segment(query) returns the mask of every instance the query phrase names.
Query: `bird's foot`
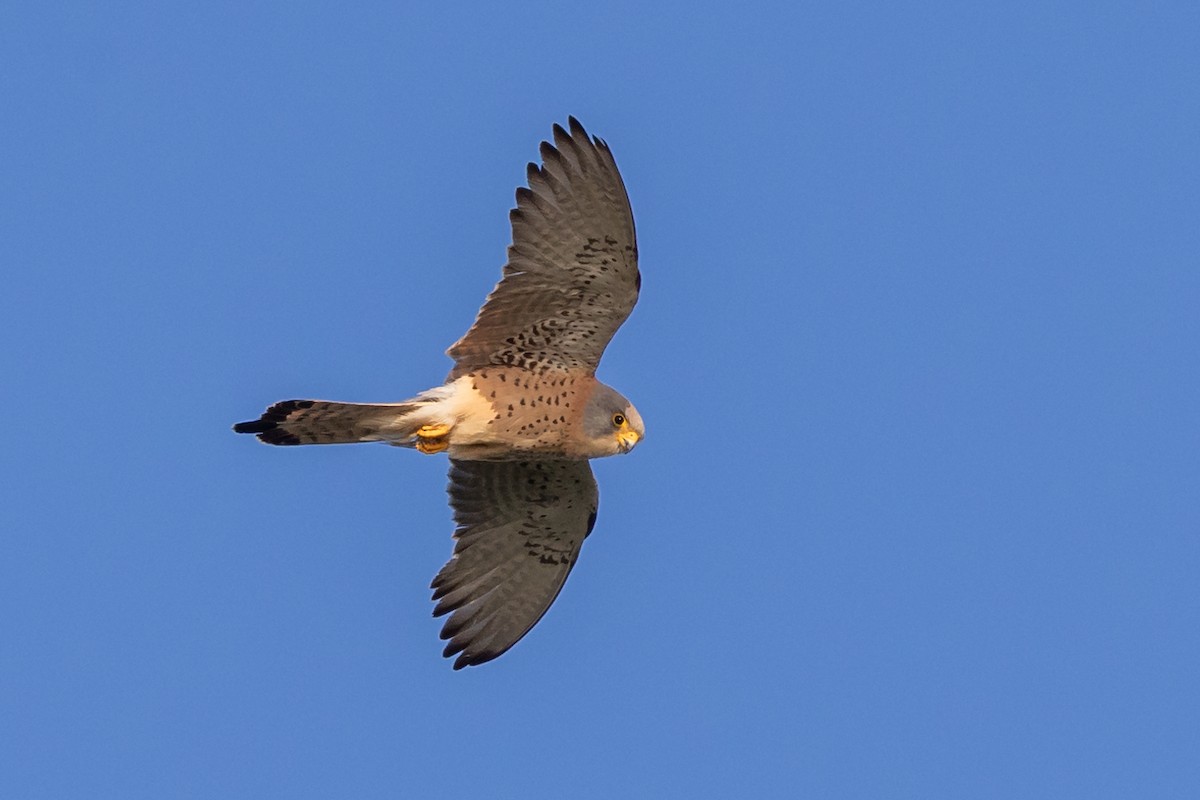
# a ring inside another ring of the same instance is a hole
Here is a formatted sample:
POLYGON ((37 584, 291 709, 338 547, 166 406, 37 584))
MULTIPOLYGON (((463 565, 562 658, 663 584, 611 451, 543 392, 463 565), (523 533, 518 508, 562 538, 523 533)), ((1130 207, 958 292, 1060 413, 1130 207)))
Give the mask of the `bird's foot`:
POLYGON ((446 451, 450 445, 447 436, 451 429, 451 425, 440 424, 423 426, 416 431, 416 449, 423 454, 434 454, 446 451))
POLYGON ((423 454, 431 455, 446 451, 450 445, 446 438, 434 439, 427 439, 423 438, 416 441, 416 449, 423 454))

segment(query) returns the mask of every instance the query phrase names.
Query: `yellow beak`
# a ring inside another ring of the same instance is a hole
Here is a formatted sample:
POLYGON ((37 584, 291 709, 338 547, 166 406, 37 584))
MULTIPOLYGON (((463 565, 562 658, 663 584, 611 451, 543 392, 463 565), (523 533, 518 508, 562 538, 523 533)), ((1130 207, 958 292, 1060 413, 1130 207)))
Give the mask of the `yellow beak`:
POLYGON ((621 452, 626 453, 633 449, 637 445, 641 438, 637 432, 624 425, 616 435, 621 452))

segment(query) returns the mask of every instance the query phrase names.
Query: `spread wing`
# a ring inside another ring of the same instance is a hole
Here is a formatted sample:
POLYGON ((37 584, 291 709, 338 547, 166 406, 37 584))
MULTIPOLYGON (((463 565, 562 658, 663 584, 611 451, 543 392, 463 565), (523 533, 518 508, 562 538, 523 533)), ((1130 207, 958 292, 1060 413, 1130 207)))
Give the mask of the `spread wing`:
POLYGON ((471 329, 446 352, 457 362, 449 378, 489 365, 582 368, 594 372, 609 341, 636 304, 640 284, 634 223, 628 197, 609 147, 601 140, 590 136, 573 116, 568 131, 555 124, 553 134, 554 144, 541 143, 542 166, 528 165, 528 187, 516 190, 517 207, 510 212, 513 238, 501 279, 481 309, 471 329))
POLYGON ((448 657, 458 654, 453 669, 484 663, 504 653, 535 625, 558 595, 596 518, 598 489, 587 461, 488 462, 451 460, 449 493, 456 524, 454 554, 432 582, 435 616, 451 613, 440 635, 449 641, 443 654, 448 657))

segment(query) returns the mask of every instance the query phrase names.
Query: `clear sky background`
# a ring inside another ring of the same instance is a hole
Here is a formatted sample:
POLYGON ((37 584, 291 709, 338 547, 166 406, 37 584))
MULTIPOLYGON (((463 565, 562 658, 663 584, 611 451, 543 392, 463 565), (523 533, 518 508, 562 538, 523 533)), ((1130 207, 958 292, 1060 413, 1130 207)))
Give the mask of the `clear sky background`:
POLYGON ((0 35, 0 396, 7 421, 0 461, 0 797, 9 798, 1197 797, 1200 792, 1200 322, 1200 13, 1194 3, 466 4, 33 4, 8 9, 0 35), (560 599, 534 631, 499 661, 457 673, 443 659, 426 587, 451 550, 444 459, 382 446, 272 449, 229 430, 279 398, 397 401, 440 382, 451 364, 442 351, 466 329, 503 264, 513 192, 542 139, 571 113, 611 144, 633 199, 644 275, 642 302, 610 347, 600 375, 639 405, 650 435, 634 454, 595 464, 603 497, 598 525, 560 599))

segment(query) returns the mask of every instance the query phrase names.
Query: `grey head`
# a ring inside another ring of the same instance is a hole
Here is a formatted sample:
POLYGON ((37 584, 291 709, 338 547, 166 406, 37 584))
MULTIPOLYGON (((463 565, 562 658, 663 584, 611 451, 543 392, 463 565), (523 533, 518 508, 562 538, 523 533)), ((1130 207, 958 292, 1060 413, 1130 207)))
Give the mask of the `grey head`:
POLYGON ((625 397, 607 385, 598 382, 584 410, 583 421, 583 432, 592 457, 599 457, 629 452, 645 435, 644 423, 639 413, 625 397))

